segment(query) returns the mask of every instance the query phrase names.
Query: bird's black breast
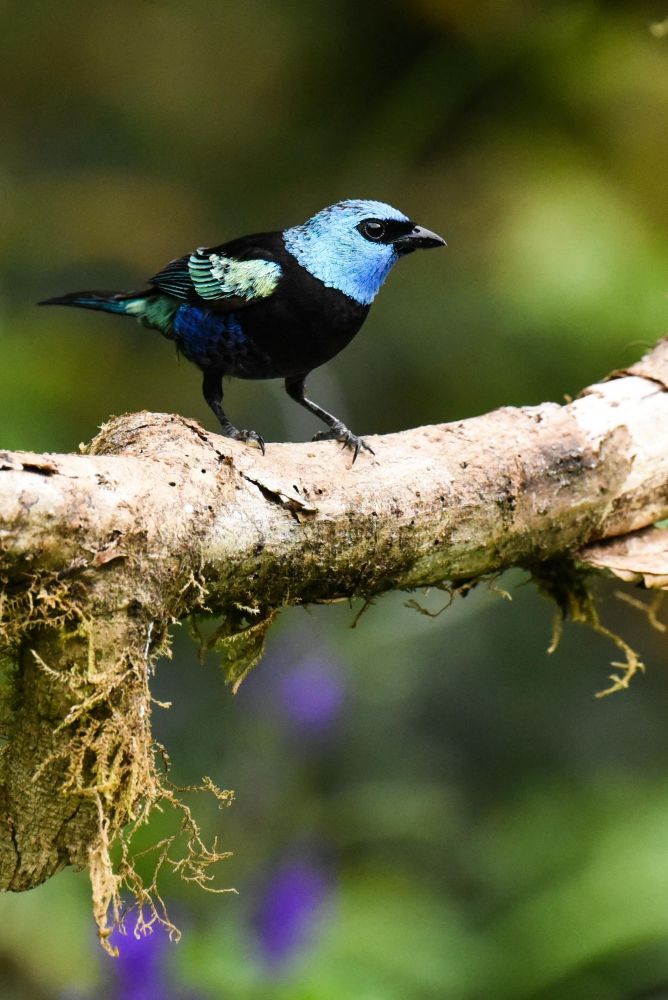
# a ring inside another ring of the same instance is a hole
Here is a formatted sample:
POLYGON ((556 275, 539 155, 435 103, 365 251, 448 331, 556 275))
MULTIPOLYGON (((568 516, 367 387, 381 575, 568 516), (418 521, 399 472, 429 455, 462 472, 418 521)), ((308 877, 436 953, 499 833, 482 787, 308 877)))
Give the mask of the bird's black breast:
MULTIPOLYGON (((286 377, 307 372, 331 359, 345 347, 359 330, 370 308, 362 305, 335 289, 329 288, 303 268, 285 248, 281 233, 255 237, 255 246, 261 239, 263 256, 278 263, 282 272, 278 288, 270 297, 239 310, 237 316, 245 337, 269 361, 267 375, 247 375, 241 371, 236 374, 241 377, 286 377)), ((234 245, 227 244, 226 251, 232 254, 234 245)), ((235 372, 231 365, 227 370, 233 376, 235 372)))

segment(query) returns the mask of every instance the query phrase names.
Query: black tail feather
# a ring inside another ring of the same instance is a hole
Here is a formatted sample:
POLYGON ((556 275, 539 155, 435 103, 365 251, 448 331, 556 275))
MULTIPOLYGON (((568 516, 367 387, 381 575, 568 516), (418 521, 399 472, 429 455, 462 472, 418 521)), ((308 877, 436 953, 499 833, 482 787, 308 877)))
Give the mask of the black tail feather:
POLYGON ((133 293, 109 291, 81 291, 67 294, 41 301, 37 305, 64 305, 121 314, 137 315, 141 313, 141 305, 145 299, 151 295, 150 291, 133 292, 133 293))

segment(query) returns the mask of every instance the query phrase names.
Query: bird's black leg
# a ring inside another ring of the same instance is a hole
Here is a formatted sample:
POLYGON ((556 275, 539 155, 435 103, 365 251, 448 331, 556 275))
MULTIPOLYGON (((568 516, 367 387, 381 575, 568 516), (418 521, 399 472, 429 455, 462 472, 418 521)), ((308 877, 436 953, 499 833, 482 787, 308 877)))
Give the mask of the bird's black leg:
POLYGON ((353 463, 356 459, 360 450, 366 450, 375 455, 373 449, 361 438, 355 435, 339 420, 305 396, 305 375, 288 377, 285 381, 285 389, 289 396, 329 426, 330 430, 321 432, 315 435, 313 440, 333 439, 342 441, 345 445, 353 449, 353 463))
POLYGON ((204 372, 203 383, 203 396, 219 420, 223 435, 245 442, 253 442, 258 445, 263 455, 265 452, 265 443, 261 436, 255 431, 238 429, 231 423, 224 411, 222 406, 223 396, 222 382, 223 374, 220 370, 210 370, 204 372))

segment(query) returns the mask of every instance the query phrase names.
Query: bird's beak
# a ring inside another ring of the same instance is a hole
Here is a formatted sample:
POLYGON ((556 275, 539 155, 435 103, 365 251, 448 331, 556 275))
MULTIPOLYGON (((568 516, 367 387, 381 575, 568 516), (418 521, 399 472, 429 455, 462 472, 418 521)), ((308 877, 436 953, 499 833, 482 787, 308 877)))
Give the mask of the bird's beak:
POLYGON ((418 249, 426 249, 447 246, 446 242, 439 236, 433 232, 423 227, 415 225, 411 232, 393 241, 393 246, 398 253, 404 255, 418 249))

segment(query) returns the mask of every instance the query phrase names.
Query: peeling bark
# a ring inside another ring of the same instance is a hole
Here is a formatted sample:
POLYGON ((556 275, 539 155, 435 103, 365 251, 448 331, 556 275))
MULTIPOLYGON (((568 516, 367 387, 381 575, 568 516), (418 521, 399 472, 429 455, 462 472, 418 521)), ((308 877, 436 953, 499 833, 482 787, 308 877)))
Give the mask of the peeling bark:
MULTIPOLYGON (((515 565, 531 568, 567 555, 596 566, 616 567, 602 559, 602 540, 634 533, 668 516, 668 445, 662 429, 668 426, 668 341, 663 341, 637 365, 589 388, 572 404, 503 409, 474 419, 369 439, 376 455, 361 454, 356 463, 334 442, 268 445, 266 456, 176 416, 142 413, 113 420, 79 456, 0 453, 0 645, 14 662, 12 696, 6 700, 0 796, 0 888, 29 889, 68 864, 94 867, 103 838, 109 841, 159 793, 150 732, 149 668, 173 621, 204 610, 226 616, 228 635, 243 634, 259 647, 265 624, 282 605, 371 596, 392 589, 469 580, 515 565), (151 773, 142 782, 133 759, 151 773)), ((102 888, 97 909, 108 906, 115 888, 102 888)), ((656 576, 668 576, 664 559, 656 576)))
POLYGON ((585 546, 577 556, 582 564, 598 570, 606 570, 626 582, 639 584, 648 589, 668 590, 668 530, 664 527, 653 526, 626 535, 585 546))

